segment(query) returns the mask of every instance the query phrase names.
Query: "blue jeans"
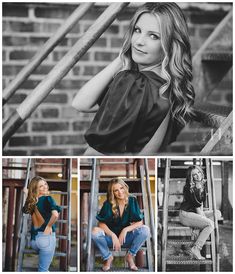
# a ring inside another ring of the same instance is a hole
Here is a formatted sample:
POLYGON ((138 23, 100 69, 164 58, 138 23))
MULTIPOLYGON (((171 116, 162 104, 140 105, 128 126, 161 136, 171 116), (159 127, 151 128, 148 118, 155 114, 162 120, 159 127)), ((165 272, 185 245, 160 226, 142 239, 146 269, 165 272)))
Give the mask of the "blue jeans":
MULTIPOLYGON (((200 229, 200 233, 195 243, 193 244, 196 246, 200 249, 202 248, 209 236, 214 229, 213 212, 214 211, 204 211, 205 216, 192 212, 188 212, 181 210, 179 214, 180 221, 183 225, 195 228, 199 228, 200 229)), ((217 219, 218 218, 220 218, 221 214, 219 210, 216 210, 217 219)))
MULTIPOLYGON (((133 256, 135 256, 138 251, 149 236, 150 235, 150 231, 148 227, 145 225, 140 226, 142 227, 137 228, 132 231, 127 233, 126 235, 125 242, 122 246, 124 248, 129 248, 128 252, 133 256)), ((113 246, 112 238, 109 236, 104 234, 106 233, 102 230, 96 233, 92 233, 92 239, 99 250, 104 261, 109 259, 112 255, 112 254, 108 248, 113 246)))
POLYGON ((56 244, 56 239, 55 232, 51 233, 53 234, 47 235, 43 234, 43 232, 38 232, 35 239, 31 241, 31 247, 36 251, 39 253, 39 259, 38 268, 38 272, 49 272, 48 270, 53 258, 55 250, 56 244))

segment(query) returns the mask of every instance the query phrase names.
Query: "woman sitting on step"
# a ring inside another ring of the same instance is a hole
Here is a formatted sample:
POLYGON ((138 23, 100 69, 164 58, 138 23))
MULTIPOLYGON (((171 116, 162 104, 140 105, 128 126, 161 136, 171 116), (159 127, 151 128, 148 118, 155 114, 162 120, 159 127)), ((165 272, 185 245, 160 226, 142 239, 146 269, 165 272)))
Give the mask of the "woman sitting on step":
MULTIPOLYGON (((200 232, 194 244, 190 251, 193 257, 198 260, 203 260, 205 259, 200 252, 206 241, 214 229, 213 211, 203 211, 203 203, 206 199, 207 194, 206 191, 206 181, 204 178, 204 173, 202 169, 198 166, 195 165, 188 168, 187 172, 186 181, 183 192, 184 196, 184 199, 181 205, 179 217, 180 217, 180 221, 183 225, 191 227, 194 229, 199 229, 200 232)), ((217 218, 221 218, 221 214, 219 210, 216 210, 216 214, 217 218)))
POLYGON ((59 216, 61 209, 56 203, 52 197, 48 195, 49 193, 49 188, 46 180, 41 177, 37 176, 31 180, 27 192, 27 198, 25 204, 23 208, 23 212, 32 216, 31 237, 31 247, 38 252, 39 256, 38 268, 38 272, 48 272, 49 267, 52 261, 55 251, 56 243, 55 228, 55 224, 59 216))
POLYGON ((119 154, 128 154, 155 155, 160 151, 164 151, 169 144, 175 140, 180 131, 191 118, 193 114, 192 107, 194 100, 194 91, 192 85, 192 66, 190 45, 186 21, 182 11, 177 4, 161 2, 157 3, 152 2, 145 4, 138 9, 130 23, 120 54, 115 60, 89 81, 79 90, 72 103, 73 107, 82 112, 97 112, 91 125, 84 137, 89 145, 84 155, 119 154))
POLYGON ((128 248, 125 258, 130 270, 137 271, 138 269, 134 261, 135 256, 150 234, 149 228, 143 224, 143 216, 141 212, 136 198, 130 195, 128 185, 121 179, 112 179, 108 185, 107 195, 107 199, 104 203, 99 213, 96 217, 98 221, 98 227, 94 227, 92 233, 92 238, 96 246, 99 250, 104 261, 102 269, 104 271, 108 271, 111 267, 113 259, 112 252, 108 249, 111 248, 116 251, 120 251, 123 248, 128 248))

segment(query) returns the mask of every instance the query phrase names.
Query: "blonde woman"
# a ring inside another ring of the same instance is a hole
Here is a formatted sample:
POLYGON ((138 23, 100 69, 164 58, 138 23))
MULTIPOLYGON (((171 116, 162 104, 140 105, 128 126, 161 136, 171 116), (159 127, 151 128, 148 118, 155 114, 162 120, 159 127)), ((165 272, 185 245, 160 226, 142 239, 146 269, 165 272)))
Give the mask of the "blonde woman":
POLYGON ((102 269, 104 271, 110 270, 113 259, 112 253, 109 248, 118 251, 123 247, 128 248, 128 251, 125 258, 131 271, 137 271, 138 269, 135 264, 134 259, 135 255, 149 236, 149 228, 143 224, 143 216, 141 212, 137 201, 135 197, 129 195, 128 185, 121 179, 112 179, 108 186, 107 195, 107 199, 104 203, 99 213, 96 217, 98 221, 98 227, 94 227, 92 233, 92 238, 96 246, 100 252, 104 261, 102 269))
POLYGON ((32 215, 31 238, 31 247, 38 252, 39 256, 38 268, 38 272, 48 272, 49 267, 52 261, 54 255, 56 244, 55 228, 55 224, 59 216, 61 209, 56 203, 52 197, 48 195, 49 193, 49 188, 46 180, 41 177, 37 176, 32 179, 29 185, 28 190, 28 195, 25 204, 23 208, 23 212, 32 215))
POLYGON ((178 4, 162 2, 156 3, 152 2, 145 4, 139 8, 132 19, 119 57, 83 86, 74 99, 72 105, 81 112, 97 112, 92 124, 86 133, 85 138, 89 145, 85 155, 114 154, 143 154, 147 155, 154 154, 165 149, 167 145, 175 140, 180 130, 193 115, 192 108, 194 100, 194 91, 191 83, 192 77, 192 69, 191 52, 187 26, 185 18, 178 4))
MULTIPOLYGON (((180 221, 183 225, 191 227, 194 229, 200 229, 200 233, 198 236, 191 249, 191 253, 194 258, 198 260, 203 260, 205 259, 200 252, 206 241, 214 229, 213 211, 203 211, 203 203, 206 199, 207 194, 206 189, 206 181, 204 178, 204 173, 202 169, 198 166, 195 165, 188 168, 187 172, 186 181, 183 192, 184 196, 184 199, 181 205, 179 217, 180 217, 180 221)), ((220 218, 221 214, 219 210, 216 211, 217 218, 220 218)))

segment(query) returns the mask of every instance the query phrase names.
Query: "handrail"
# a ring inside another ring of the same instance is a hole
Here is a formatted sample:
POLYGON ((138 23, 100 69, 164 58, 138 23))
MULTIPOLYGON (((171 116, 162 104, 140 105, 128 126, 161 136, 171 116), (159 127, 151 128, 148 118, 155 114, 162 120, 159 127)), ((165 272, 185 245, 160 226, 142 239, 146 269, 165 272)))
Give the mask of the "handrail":
POLYGON ((216 211, 215 187, 214 180, 214 176, 212 163, 212 159, 209 159, 210 166, 211 180, 212 199, 212 205, 213 213, 215 228, 215 245, 216 261, 215 259, 216 264, 215 268, 218 273, 220 268, 219 263, 219 234, 218 223, 216 211))
POLYGON ((92 254, 91 253, 91 235, 92 231, 93 223, 94 205, 95 196, 97 179, 96 173, 96 169, 97 159, 93 158, 95 159, 92 159, 92 176, 91 185, 90 200, 89 217, 87 233, 88 237, 87 238, 87 261, 86 270, 91 272, 89 259, 92 254))
POLYGON ((232 127, 233 117, 233 111, 231 111, 227 118, 225 118, 222 124, 216 131, 208 142, 203 148, 200 153, 200 155, 209 155, 214 147, 219 142, 221 138, 229 128, 231 125, 232 127))
MULTIPOLYGON (((21 218, 21 222, 18 233, 18 237, 20 237, 20 241, 19 252, 18 251, 19 256, 17 262, 17 271, 21 272, 22 270, 23 255, 23 251, 25 247, 26 242, 25 239, 27 232, 27 224, 28 218, 29 218, 27 214, 23 214, 21 218)), ((26 178, 25 179, 24 188, 27 188, 30 177, 31 166, 32 160, 33 159, 29 158, 27 164, 26 178)), ((21 207, 23 207, 24 204, 26 199, 26 195, 24 191, 22 199, 21 207)))
POLYGON ((144 164, 146 180, 146 186, 148 202, 149 206, 150 222, 150 227, 153 240, 154 246, 155 244, 155 227, 154 220, 153 205, 152 201, 150 185, 149 175, 148 162, 148 161, 145 157, 144 162, 144 164))
POLYGON ((118 13, 125 7, 130 3, 127 2, 121 2, 117 3, 113 3, 106 9, 81 38, 76 43, 62 59, 57 64, 38 86, 33 90, 30 94, 12 114, 4 124, 3 129, 3 147, 9 139, 17 130, 23 123, 34 111, 37 107, 47 96, 55 86, 68 72, 77 62, 84 54, 103 33, 108 27, 115 19, 118 13))
POLYGON ((56 32, 43 46, 33 57, 29 62, 18 74, 3 91, 3 106, 7 102, 16 91, 19 87, 29 76, 41 63, 55 47, 64 36, 72 29, 79 19, 83 17, 85 14, 91 7, 95 3, 91 2, 86 3, 82 3, 69 17, 60 27, 56 32))

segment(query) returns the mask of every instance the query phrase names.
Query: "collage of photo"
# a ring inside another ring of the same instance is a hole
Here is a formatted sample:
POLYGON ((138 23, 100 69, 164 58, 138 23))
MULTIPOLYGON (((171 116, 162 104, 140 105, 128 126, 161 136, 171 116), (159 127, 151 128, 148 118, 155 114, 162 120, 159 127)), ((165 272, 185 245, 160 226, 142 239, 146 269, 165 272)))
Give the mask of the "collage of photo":
POLYGON ((233 41, 233 2, 74 2, 51 1, 42 2, 2 2, 2 153, 1 232, 2 246, 2 272, 222 272, 233 272, 233 41))

